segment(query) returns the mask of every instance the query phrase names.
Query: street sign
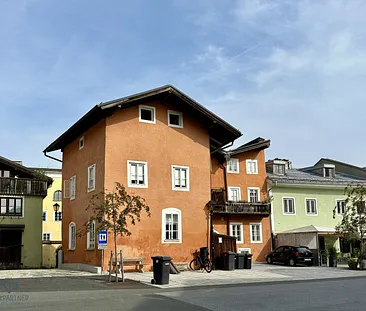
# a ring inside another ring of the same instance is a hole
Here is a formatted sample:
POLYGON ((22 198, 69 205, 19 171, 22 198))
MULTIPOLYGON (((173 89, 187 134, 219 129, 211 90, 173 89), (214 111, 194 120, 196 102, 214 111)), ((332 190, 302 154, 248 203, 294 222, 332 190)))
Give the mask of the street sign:
POLYGON ((98 233, 98 249, 105 249, 107 248, 108 240, 108 234, 106 230, 103 230, 98 233))

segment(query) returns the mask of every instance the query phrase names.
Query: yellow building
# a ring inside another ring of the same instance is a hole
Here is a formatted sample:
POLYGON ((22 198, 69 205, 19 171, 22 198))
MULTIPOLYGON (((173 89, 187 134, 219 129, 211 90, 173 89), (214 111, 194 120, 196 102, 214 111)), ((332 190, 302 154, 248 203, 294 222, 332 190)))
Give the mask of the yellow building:
POLYGON ((47 196, 43 201, 43 217, 42 244, 42 266, 48 268, 56 267, 57 263, 56 256, 57 248, 61 248, 62 242, 62 176, 61 169, 39 169, 45 174, 53 179, 52 187, 48 188, 47 196))

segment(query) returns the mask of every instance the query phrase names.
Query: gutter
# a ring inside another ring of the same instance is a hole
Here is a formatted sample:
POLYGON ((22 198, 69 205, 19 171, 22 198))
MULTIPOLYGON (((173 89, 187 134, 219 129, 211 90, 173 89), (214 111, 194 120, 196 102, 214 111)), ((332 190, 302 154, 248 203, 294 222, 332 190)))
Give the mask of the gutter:
POLYGON ((45 151, 43 152, 45 156, 51 159, 59 162, 62 163, 62 160, 56 158, 51 156, 47 155, 47 152, 45 151))

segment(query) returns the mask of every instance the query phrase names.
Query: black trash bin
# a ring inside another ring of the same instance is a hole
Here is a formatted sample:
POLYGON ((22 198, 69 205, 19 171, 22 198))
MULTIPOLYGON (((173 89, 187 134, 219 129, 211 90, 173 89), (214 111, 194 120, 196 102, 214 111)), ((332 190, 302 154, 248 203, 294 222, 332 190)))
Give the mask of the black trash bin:
POLYGON ((252 256, 254 255, 250 254, 245 254, 244 257, 244 269, 251 269, 252 265, 252 256))
POLYGON ((171 262, 172 258, 168 256, 153 256, 155 257, 151 257, 153 261, 153 278, 151 281, 152 284, 158 284, 160 285, 169 284, 170 264, 170 260, 171 262))
POLYGON ((223 253, 223 270, 234 270, 235 268, 235 252, 228 251, 228 252, 223 253))
POLYGON ((203 262, 206 259, 208 259, 208 247, 201 247, 200 250, 200 256, 203 262))
POLYGON ((244 269, 245 254, 239 253, 235 255, 235 269, 244 269))

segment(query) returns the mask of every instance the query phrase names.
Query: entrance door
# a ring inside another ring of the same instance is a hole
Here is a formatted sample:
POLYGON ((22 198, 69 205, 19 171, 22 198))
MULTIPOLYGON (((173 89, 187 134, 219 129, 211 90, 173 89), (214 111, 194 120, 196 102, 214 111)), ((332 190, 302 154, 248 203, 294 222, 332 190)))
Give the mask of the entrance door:
POLYGON ((319 258, 320 266, 327 266, 327 256, 326 252, 325 237, 323 236, 319 236, 318 238, 319 254, 319 258))
POLYGON ((0 268, 20 268, 21 264, 21 260, 22 230, 0 230, 0 268))

